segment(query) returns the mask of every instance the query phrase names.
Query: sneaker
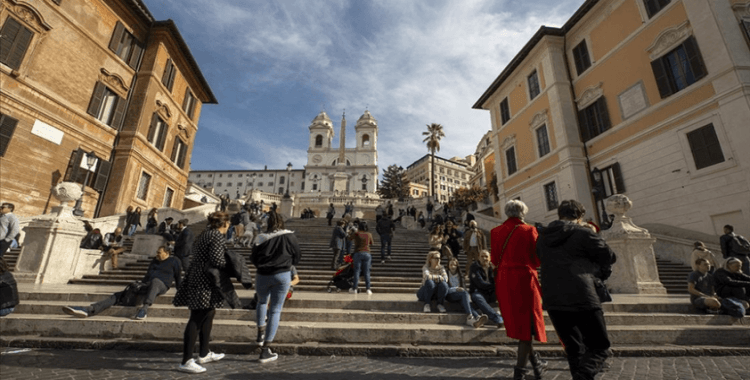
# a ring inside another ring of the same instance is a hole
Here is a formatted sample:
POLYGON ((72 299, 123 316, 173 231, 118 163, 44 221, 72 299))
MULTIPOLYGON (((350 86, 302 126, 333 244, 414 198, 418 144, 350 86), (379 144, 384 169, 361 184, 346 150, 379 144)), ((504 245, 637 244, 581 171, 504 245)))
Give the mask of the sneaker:
POLYGON ((80 318, 85 318, 89 316, 89 314, 84 307, 72 307, 66 306, 62 308, 62 309, 64 313, 80 318))
POLYGON ((185 364, 181 364, 178 368, 179 371, 190 373, 201 373, 206 371, 206 368, 203 367, 196 363, 194 359, 189 359, 185 364))
POLYGON ((392 259, 391 255, 388 255, 387 258, 388 262, 389 261, 392 259))
POLYGON ((381 260, 381 264, 385 264, 385 260, 381 260))
POLYGON ((475 328, 479 328, 481 327, 487 322, 488 318, 486 315, 480 315, 479 317, 475 319, 475 321, 473 325, 475 328))
POLYGON ((475 319, 472 315, 468 315, 466 320, 466 324, 469 326, 474 326, 475 322, 476 324, 477 319, 475 319))
POLYGON ((141 307, 135 316, 135 319, 138 320, 142 320, 146 318, 147 316, 147 312, 146 308, 142 308, 141 307))
POLYGON ((350 290, 349 288, 349 293, 352 294, 356 294, 357 292, 357 290, 353 288, 351 288, 350 290))
POLYGON ((261 363, 265 363, 277 360, 278 358, 278 354, 272 352, 270 348, 266 347, 262 349, 259 358, 259 362, 261 363))
POLYGON ((225 354, 221 353, 217 354, 210 351, 209 352, 205 357, 199 357, 197 361, 199 364, 203 364, 218 361, 224 358, 225 354))
POLYGON ((443 304, 438 304, 437 307, 438 311, 441 313, 446 313, 447 311, 443 304))
POLYGON ((366 292, 367 295, 372 295, 372 291, 369 289, 367 289, 366 292))
POLYGON ((425 304, 423 310, 424 313, 430 313, 431 311, 431 309, 430 304, 425 304))

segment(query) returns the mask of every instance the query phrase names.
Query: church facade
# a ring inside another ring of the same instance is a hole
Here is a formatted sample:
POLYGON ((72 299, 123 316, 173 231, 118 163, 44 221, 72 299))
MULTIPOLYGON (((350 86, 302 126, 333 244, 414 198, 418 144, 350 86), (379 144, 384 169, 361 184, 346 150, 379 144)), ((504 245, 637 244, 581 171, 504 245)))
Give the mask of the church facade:
POLYGON ((323 110, 313 120, 309 128, 310 134, 307 163, 305 170, 306 192, 332 192, 336 190, 340 192, 351 193, 356 192, 375 193, 377 188, 378 165, 377 160, 377 143, 378 129, 377 120, 367 111, 359 118, 355 125, 356 147, 345 148, 346 134, 346 120, 344 115, 341 122, 338 148, 333 146, 334 130, 333 122, 323 110))

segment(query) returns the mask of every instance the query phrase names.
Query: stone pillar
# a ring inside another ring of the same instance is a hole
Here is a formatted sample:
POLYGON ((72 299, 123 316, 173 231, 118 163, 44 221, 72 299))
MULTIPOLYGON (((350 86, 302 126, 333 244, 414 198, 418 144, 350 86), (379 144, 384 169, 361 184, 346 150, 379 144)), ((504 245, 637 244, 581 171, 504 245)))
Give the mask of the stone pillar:
POLYGON ((82 221, 72 214, 73 208, 68 206, 69 202, 80 197, 81 193, 80 185, 75 183, 63 182, 52 188, 53 193, 61 202, 61 206, 53 207, 51 213, 35 218, 24 228, 25 236, 24 244, 17 263, 16 270, 22 277, 31 280, 35 283, 56 284, 64 284, 77 275, 93 273, 98 273, 102 262, 100 252, 97 257, 93 257, 89 249, 83 255, 79 245, 86 234, 82 221))
POLYGON ((339 168, 343 171, 341 171, 335 173, 333 177, 334 177, 334 191, 338 191, 339 194, 345 194, 347 190, 347 183, 349 179, 348 175, 344 172, 343 168, 339 168))
POLYGON ((293 214, 294 199, 290 196, 291 197, 282 197, 280 208, 280 212, 282 216, 285 220, 292 218, 293 214))
POLYGON ((632 202, 624 195, 619 194, 611 197, 607 200, 607 211, 615 215, 611 228, 602 232, 602 236, 610 247, 617 255, 617 260, 613 267, 613 273, 607 281, 608 288, 614 293, 629 294, 666 294, 666 290, 660 281, 653 249, 653 243, 657 240, 650 236, 647 230, 636 226, 625 214, 632 206, 632 202))

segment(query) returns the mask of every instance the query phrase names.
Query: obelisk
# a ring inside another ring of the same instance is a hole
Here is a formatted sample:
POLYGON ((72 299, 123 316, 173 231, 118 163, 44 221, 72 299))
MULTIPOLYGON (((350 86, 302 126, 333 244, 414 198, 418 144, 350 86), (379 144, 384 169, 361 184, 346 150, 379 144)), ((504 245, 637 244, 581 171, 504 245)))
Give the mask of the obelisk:
POLYGON ((340 141, 339 156, 337 164, 337 171, 334 175, 334 191, 341 195, 345 194, 347 190, 348 175, 345 172, 346 165, 345 148, 345 129, 346 125, 345 114, 345 110, 342 116, 340 138, 339 136, 340 141))

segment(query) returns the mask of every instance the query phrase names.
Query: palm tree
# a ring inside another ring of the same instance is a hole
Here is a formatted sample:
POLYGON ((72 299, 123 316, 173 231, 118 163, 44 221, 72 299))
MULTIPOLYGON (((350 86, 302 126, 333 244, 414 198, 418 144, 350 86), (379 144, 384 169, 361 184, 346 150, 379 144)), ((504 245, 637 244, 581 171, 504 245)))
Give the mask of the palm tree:
POLYGON ((430 186, 431 192, 430 196, 434 197, 435 191, 435 166, 434 162, 435 156, 435 152, 440 150, 440 140, 445 136, 442 125, 435 123, 427 125, 427 131, 422 133, 423 136, 428 136, 422 141, 425 142, 431 155, 431 167, 432 165, 430 180, 430 186))

